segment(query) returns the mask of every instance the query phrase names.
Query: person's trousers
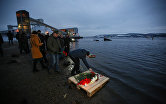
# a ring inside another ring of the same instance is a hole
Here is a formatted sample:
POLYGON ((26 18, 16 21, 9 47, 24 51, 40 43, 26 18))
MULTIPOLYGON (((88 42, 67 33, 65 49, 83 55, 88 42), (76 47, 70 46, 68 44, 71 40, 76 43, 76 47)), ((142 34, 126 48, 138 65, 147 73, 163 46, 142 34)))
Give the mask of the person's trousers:
POLYGON ((33 59, 33 71, 36 71, 37 70, 36 66, 39 61, 42 67, 44 67, 43 59, 41 58, 35 58, 37 59, 33 59))
POLYGON ((57 54, 49 54, 50 58, 48 69, 48 71, 55 66, 57 67, 53 70, 55 71, 58 71, 59 69, 59 55, 57 54))
POLYGON ((9 40, 9 45, 12 44, 13 46, 13 40, 9 40))
POLYGON ((46 53, 45 50, 40 50, 41 54, 42 52, 43 58, 45 63, 48 63, 48 61, 46 57, 46 53))
POLYGON ((73 70, 71 72, 72 75, 76 74, 75 73, 75 71, 78 75, 80 73, 80 69, 79 71, 80 66, 80 62, 79 58, 73 58, 71 55, 70 57, 73 61, 75 64, 73 70))
POLYGON ((20 42, 20 54, 22 54, 23 50, 27 55, 29 52, 29 48, 28 43, 24 42, 20 42))

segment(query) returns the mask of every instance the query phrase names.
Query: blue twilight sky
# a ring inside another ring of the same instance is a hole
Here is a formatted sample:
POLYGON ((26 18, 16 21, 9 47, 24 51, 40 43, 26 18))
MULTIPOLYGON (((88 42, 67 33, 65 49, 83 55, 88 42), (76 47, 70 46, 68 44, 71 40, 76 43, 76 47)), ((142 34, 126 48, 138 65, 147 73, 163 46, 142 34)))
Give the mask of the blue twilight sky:
POLYGON ((57 28, 78 27, 80 35, 87 36, 99 34, 122 33, 141 33, 162 32, 166 32, 166 0, 0 0, 0 15, 1 13, 0 20, 0 30, 7 29, 7 24, 13 25, 17 24, 15 12, 19 10, 26 10, 30 12, 30 17, 35 18, 40 18, 44 19, 44 22, 48 24, 57 28))

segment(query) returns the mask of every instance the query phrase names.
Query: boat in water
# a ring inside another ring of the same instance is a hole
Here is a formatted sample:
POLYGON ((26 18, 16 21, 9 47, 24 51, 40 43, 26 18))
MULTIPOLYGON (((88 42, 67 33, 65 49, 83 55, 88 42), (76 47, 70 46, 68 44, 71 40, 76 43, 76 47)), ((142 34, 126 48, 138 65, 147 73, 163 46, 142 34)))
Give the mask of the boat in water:
POLYGON ((113 41, 111 39, 105 38, 104 37, 104 41, 113 41))

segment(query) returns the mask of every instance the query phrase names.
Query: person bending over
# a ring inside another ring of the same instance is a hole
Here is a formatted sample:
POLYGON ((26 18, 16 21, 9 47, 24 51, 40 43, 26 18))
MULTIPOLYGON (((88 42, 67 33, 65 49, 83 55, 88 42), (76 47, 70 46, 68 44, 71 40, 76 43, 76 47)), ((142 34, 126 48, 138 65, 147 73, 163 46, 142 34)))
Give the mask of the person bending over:
POLYGON ((90 56, 90 52, 84 49, 79 49, 69 52, 69 56, 73 61, 75 64, 73 70, 72 69, 71 74, 72 76, 76 74, 76 73, 79 74, 80 72, 79 65, 80 67, 80 60, 81 58, 83 62, 87 68, 91 71, 92 71, 92 70, 87 62, 86 57, 89 57, 90 56))

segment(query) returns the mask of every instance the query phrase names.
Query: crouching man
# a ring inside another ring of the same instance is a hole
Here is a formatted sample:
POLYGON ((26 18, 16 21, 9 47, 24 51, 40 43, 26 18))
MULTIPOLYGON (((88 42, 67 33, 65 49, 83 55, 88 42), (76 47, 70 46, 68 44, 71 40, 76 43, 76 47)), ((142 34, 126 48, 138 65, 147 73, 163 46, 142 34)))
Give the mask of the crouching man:
POLYGON ((72 69, 71 74, 72 76, 76 74, 79 74, 80 72, 79 65, 80 67, 80 60, 81 58, 83 62, 87 68, 91 71, 92 71, 92 70, 87 62, 86 57, 89 57, 90 56, 90 52, 84 49, 79 49, 69 52, 69 56, 73 61, 75 64, 73 70, 72 69))

